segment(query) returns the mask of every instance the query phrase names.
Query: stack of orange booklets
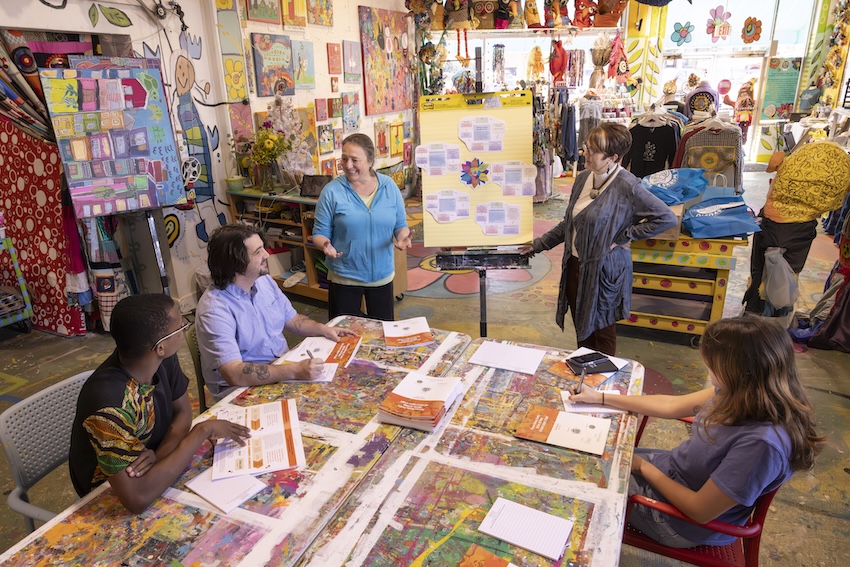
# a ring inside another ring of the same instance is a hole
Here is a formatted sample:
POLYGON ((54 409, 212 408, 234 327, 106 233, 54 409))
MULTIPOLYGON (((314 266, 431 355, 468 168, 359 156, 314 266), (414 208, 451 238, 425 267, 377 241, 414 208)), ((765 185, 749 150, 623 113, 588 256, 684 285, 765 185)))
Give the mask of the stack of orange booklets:
POLYGON ((460 377, 431 377, 411 371, 381 403, 378 410, 378 420, 385 423, 418 429, 430 432, 434 430, 443 418, 447 411, 462 392, 462 383, 460 377))

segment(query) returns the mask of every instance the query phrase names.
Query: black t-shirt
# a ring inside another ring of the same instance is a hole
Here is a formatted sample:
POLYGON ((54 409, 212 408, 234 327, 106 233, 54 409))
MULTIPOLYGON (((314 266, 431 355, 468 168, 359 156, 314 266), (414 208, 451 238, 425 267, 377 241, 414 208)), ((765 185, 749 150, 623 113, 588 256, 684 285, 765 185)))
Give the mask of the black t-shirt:
POLYGON ((665 126, 651 127, 636 125, 630 129, 632 137, 632 146, 627 159, 624 163, 636 177, 642 177, 666 169, 668 161, 671 165, 676 152, 676 136, 672 126, 665 126))
POLYGON ((70 476, 77 493, 82 496, 133 462, 145 448, 155 450, 169 429, 173 415, 173 402, 185 394, 188 387, 188 379, 181 369, 176 354, 164 360, 158 369, 151 385, 138 384, 120 365, 116 350, 98 368, 83 386, 77 404, 77 410, 72 430, 69 457, 70 476))

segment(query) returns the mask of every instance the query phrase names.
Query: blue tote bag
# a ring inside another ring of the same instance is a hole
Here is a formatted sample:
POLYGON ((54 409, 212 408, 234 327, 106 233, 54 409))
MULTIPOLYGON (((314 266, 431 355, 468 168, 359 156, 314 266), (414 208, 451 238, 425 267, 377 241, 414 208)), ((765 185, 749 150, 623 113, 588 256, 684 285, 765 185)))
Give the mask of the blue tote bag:
POLYGON ((747 206, 741 196, 721 197, 706 200, 691 207, 683 214, 683 229, 689 233, 695 238, 719 238, 743 235, 761 231, 759 226, 751 215, 747 206))

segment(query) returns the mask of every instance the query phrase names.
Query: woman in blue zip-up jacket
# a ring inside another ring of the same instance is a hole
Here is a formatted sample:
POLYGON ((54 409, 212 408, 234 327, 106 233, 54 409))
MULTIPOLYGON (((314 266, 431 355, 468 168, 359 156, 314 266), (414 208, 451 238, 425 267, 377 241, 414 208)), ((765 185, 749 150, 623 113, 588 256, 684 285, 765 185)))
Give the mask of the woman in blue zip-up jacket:
POLYGON ((410 231, 406 223, 404 203, 398 188, 391 178, 373 171, 375 148, 371 139, 363 134, 352 134, 342 141, 342 161, 344 173, 323 188, 316 207, 313 231, 313 244, 325 254, 329 273, 329 318, 344 314, 363 316, 360 307, 365 295, 367 316, 374 319, 394 320, 393 299, 394 258, 393 245, 402 251, 411 247, 410 231))

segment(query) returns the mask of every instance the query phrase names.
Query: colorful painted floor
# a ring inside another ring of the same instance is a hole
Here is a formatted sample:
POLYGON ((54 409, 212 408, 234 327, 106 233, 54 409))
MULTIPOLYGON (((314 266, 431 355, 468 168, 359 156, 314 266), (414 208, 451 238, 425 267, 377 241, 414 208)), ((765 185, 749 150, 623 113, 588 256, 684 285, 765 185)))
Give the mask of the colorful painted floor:
MULTIPOLYGON (((812 349, 798 353, 797 360, 818 412, 820 428, 829 438, 813 472, 798 473, 779 493, 772 506, 762 544, 761 565, 789 566, 842 565, 850 549, 850 424, 850 354, 812 349)), ((553 309, 557 293, 562 248, 535 256, 530 269, 497 271, 488 274, 487 327, 489 337, 575 348, 573 329, 562 332, 554 323, 553 309)), ((95 367, 112 349, 111 337, 100 335, 66 339, 38 332, 26 336, 9 329, 0 329, 0 410, 50 384, 81 371, 95 367)), ((397 318, 425 315, 433 326, 461 331, 477 337, 480 330, 478 279, 476 272, 436 272, 433 266, 433 251, 419 244, 408 255, 409 290, 395 308, 397 318)), ((705 387, 707 376, 698 353, 683 336, 630 329, 619 337, 618 355, 641 361, 649 370, 646 386, 647 392, 682 393, 705 387)), ((824 278, 837 254, 827 237, 821 236, 814 247, 801 279, 800 307, 813 307, 822 289, 824 278)), ((75 499, 64 468, 47 477, 32 493, 34 503, 59 511, 75 499)), ((748 271, 749 248, 736 247, 737 268, 732 274, 727 299, 727 316, 738 313, 748 271)), ((657 421, 649 426, 642 445, 673 448, 687 434, 681 424, 657 421)), ((0 550, 4 550, 25 535, 22 519, 4 504, 0 504, 0 550)), ((535 235, 542 233, 562 218, 566 202, 554 200, 535 206, 535 235)), ((768 177, 762 173, 745 173, 745 199, 757 211, 765 199, 768 177)), ((677 565, 626 547, 621 558, 622 566, 677 565)), ((326 320, 326 310, 314 304, 301 303, 293 296, 297 310, 319 320, 326 320)), ((0 485, 6 495, 12 486, 5 459, 0 459, 0 485)), ((184 370, 191 376, 192 365, 186 348, 179 353, 184 370)), ((411 224, 421 221, 421 210, 413 203, 409 210, 411 224)), ((558 182, 561 191, 569 191, 569 183, 558 182)), ((189 395, 197 396, 193 385, 189 395)))

